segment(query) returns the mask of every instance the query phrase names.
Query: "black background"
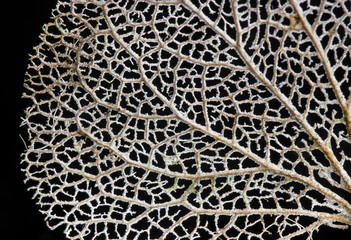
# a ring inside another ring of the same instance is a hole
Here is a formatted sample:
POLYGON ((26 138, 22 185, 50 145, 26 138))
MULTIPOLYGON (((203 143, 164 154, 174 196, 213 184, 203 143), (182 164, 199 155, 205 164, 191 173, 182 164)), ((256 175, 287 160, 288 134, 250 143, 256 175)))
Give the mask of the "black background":
MULTIPOLYGON (((27 192, 24 182, 24 173, 20 171, 20 155, 24 149, 24 145, 19 136, 20 132, 19 125, 21 121, 20 118, 23 114, 23 101, 21 97, 24 76, 28 63, 28 54, 32 51, 33 47, 39 43, 39 34, 41 33, 42 25, 49 20, 51 13, 56 4, 56 0, 35 0, 25 1, 21 1, 3 1, 1 5, 2 9, 1 20, 1 37, 2 41, 1 56, 3 58, 0 65, 2 70, 0 90, 1 127, 3 127, 1 134, 3 140, 1 144, 1 150, 3 154, 1 158, 2 164, 1 175, 1 198, 3 211, 0 212, 2 217, 2 224, 1 238, 7 235, 6 239, 61 240, 65 240, 62 227, 52 231, 44 224, 44 216, 39 212, 39 208, 31 198, 31 193, 27 192)), ((317 233, 316 240, 351 239, 351 229, 344 231, 324 227, 317 233)))
POLYGON ((20 117, 23 117, 24 101, 21 97, 23 86, 24 75, 28 64, 28 54, 32 51, 33 47, 39 43, 39 37, 43 24, 48 21, 51 15, 51 11, 56 5, 56 0, 26 0, 12 1, 1 1, 1 38, 2 42, 1 53, 2 58, 1 65, 2 72, 1 79, 0 91, 1 126, 6 126, 2 131, 1 153, 5 153, 1 158, 3 169, 1 169, 1 195, 2 205, 3 211, 0 212, 2 217, 1 239, 22 240, 64 240, 63 228, 59 228, 54 231, 50 230, 44 222, 44 215, 39 212, 39 209, 32 197, 31 193, 26 190, 26 186, 23 181, 25 177, 24 173, 20 170, 20 155, 24 149, 24 145, 19 136, 20 132, 19 126, 21 122, 20 117))

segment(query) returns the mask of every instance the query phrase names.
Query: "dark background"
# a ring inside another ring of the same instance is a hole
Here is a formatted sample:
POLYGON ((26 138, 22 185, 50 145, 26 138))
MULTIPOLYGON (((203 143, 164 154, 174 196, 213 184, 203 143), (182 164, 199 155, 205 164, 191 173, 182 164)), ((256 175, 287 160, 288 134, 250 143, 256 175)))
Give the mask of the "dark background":
MULTIPOLYGON (((64 240, 63 227, 59 228, 53 231, 48 228, 44 222, 44 216, 39 212, 39 208, 31 198, 31 193, 27 192, 24 182, 24 173, 20 171, 20 155, 24 149, 24 145, 19 136, 20 132, 19 125, 21 121, 20 118, 23 114, 24 102, 21 97, 24 76, 28 63, 28 55, 32 50, 33 47, 39 43, 39 36, 43 24, 49 21, 51 15, 51 11, 56 5, 56 0, 38 0, 22 1, 2 1, 1 32, 2 46, 1 51, 2 61, 0 65, 2 70, 0 90, 1 126, 7 126, 2 129, 1 133, 3 140, 1 144, 1 150, 3 154, 1 160, 3 162, 1 172, 1 195, 3 211, 0 212, 2 217, 2 227, 1 236, 7 235, 6 239, 17 240, 17 239, 38 240, 64 240)), ((351 238, 351 229, 344 231, 324 227, 318 232, 316 240, 331 239, 346 240, 351 238)))
POLYGON ((27 191, 24 183, 25 175, 20 169, 20 155, 24 149, 24 145, 19 136, 20 132, 19 125, 21 122, 20 117, 23 117, 24 101, 21 97, 24 76, 28 63, 28 54, 32 51, 33 47, 39 43, 39 37, 43 23, 48 22, 51 15, 51 11, 56 5, 56 0, 24 0, 12 1, 2 1, 1 6, 1 38, 2 40, 1 51, 2 60, 0 65, 2 70, 0 90, 1 126, 7 126, 2 128, 2 135, 1 152, 4 153, 1 158, 2 163, 1 176, 1 206, 3 209, 0 213, 2 217, 1 239, 22 240, 64 240, 63 227, 53 231, 48 228, 44 222, 44 215, 39 212, 39 209, 32 197, 31 193, 27 191))

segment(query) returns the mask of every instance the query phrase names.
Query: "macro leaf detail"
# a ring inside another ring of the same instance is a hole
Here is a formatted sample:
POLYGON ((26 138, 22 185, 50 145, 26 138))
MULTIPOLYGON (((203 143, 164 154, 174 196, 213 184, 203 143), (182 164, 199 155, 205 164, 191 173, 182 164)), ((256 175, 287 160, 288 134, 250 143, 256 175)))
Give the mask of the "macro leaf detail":
POLYGON ((68 239, 290 239, 298 235, 310 240, 321 226, 346 229, 351 222, 351 1, 231 1, 227 0, 121 1, 60 0, 53 11, 51 21, 44 26, 40 44, 34 48, 26 76, 24 96, 29 102, 22 125, 28 129, 28 148, 24 154, 22 165, 28 185, 46 218, 49 227, 54 228, 63 225, 68 239))

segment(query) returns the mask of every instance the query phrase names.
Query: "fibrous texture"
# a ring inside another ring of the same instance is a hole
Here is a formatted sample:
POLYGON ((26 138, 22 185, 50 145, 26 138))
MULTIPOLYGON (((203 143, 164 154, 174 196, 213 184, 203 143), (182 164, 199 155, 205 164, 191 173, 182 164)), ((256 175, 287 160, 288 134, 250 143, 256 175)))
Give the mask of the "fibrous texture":
POLYGON ((299 236, 309 240, 320 226, 325 225, 337 228, 347 228, 351 223, 351 21, 351 1, 233 1, 225 0, 127 1, 59 0, 50 22, 44 26, 40 44, 34 48, 27 74, 24 97, 30 102, 23 123, 28 129, 28 148, 24 154, 23 165, 28 185, 46 218, 48 225, 53 228, 64 224, 68 239, 290 239, 299 236))

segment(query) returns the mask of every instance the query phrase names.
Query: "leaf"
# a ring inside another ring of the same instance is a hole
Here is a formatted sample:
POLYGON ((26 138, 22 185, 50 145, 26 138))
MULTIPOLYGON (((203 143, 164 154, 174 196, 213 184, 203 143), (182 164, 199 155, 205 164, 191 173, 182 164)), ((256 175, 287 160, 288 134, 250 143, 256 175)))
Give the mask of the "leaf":
POLYGON ((46 218, 48 224, 52 229, 64 224, 67 239, 238 239, 290 239, 297 236, 310 240, 322 225, 344 229, 351 225, 351 83, 351 3, 347 1, 330 2, 326 1, 271 1, 267 3, 252 1, 200 1, 196 0, 170 1, 61 1, 53 12, 52 21, 44 26, 40 44, 34 48, 27 74, 24 97, 30 102, 23 123, 28 129, 28 147, 23 160, 23 169, 26 173, 28 185, 46 218))

